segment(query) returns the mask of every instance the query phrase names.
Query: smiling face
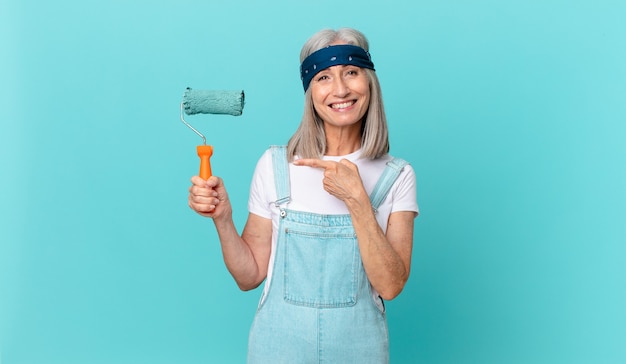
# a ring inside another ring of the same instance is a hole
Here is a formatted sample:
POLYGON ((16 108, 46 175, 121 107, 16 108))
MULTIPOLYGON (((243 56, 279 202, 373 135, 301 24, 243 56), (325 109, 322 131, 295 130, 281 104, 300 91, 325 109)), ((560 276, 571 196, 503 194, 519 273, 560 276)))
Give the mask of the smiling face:
POLYGON ((365 70, 359 67, 350 65, 336 65, 321 71, 314 77, 310 85, 313 104, 318 115, 323 120, 326 129, 336 127, 341 129, 345 128, 354 129, 360 131, 363 119, 368 109, 370 101, 370 95, 369 80, 365 70))

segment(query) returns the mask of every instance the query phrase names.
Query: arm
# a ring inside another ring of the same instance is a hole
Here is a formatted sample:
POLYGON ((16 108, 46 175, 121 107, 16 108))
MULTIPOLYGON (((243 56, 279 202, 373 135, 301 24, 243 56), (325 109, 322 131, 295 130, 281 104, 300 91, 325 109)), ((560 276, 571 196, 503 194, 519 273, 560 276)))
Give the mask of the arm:
POLYGON ((413 230, 415 213, 410 211, 391 213, 388 222, 387 231, 385 235, 377 222, 368 196, 363 185, 356 165, 346 160, 338 162, 309 159, 295 160, 294 165, 309 166, 324 169, 324 189, 334 196, 344 201, 351 215, 356 234, 365 271, 372 285, 379 293, 383 299, 390 300, 394 298, 402 291, 409 277, 413 237, 413 230))
POLYGON ((386 236, 382 231, 375 218, 369 199, 350 199, 345 201, 350 212, 357 237, 365 271, 372 285, 379 293, 384 300, 391 300, 401 293, 409 277, 411 260, 414 221, 415 213, 410 211, 395 212, 390 215, 388 222, 386 236))
POLYGON ((271 246, 272 225, 271 220, 250 213, 241 237, 235 227, 232 217, 232 208, 223 181, 218 177, 213 176, 206 181, 195 175, 192 180, 192 185, 189 190, 189 206, 200 215, 212 218, 218 234, 226 266, 242 291, 257 288, 267 275, 271 246))

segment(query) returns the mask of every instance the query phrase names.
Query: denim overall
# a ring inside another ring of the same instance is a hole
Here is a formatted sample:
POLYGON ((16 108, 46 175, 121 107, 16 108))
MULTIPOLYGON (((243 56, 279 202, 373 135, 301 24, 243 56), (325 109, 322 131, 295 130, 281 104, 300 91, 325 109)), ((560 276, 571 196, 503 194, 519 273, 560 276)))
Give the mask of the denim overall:
MULTIPOLYGON (((262 296, 249 336, 248 364, 301 363, 379 363, 389 363, 388 333, 384 305, 380 297, 373 298, 370 285, 363 267, 355 232, 349 215, 324 215, 290 210, 286 208, 290 198, 288 163, 284 147, 272 147, 273 165, 277 195, 276 205, 280 208, 280 222, 273 269, 273 277, 266 295, 262 296)), ((398 158, 389 162, 370 197, 375 210, 384 199, 406 162, 398 158)))

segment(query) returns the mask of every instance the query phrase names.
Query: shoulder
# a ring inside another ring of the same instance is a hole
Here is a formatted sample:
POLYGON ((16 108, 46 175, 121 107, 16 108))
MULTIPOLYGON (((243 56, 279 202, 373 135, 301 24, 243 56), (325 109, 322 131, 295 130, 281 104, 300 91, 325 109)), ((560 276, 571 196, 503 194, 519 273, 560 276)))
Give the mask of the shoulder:
POLYGON ((414 170, 409 160, 405 159, 401 157, 397 157, 389 154, 386 155, 381 158, 384 158, 387 165, 393 165, 397 167, 397 168, 401 168, 403 173, 414 173, 414 170))
POLYGON ((399 157, 395 157, 389 154, 388 154, 378 159, 384 163, 384 167, 388 172, 396 175, 395 183, 393 183, 394 189, 415 189, 416 185, 416 176, 415 171, 409 161, 399 157))
POLYGON ((389 156, 389 160, 387 163, 388 165, 392 165, 396 168, 401 168, 398 179, 398 181, 404 181, 399 183, 408 183, 415 184, 416 177, 414 168, 413 167, 408 160, 399 157, 395 157, 389 156))
POLYGON ((364 168, 381 173, 387 168, 394 168, 400 170, 400 174, 414 175, 414 171, 412 167, 408 161, 404 159, 393 156, 389 154, 387 154, 375 159, 360 159, 356 162, 359 166, 359 168, 364 168))
POLYGON ((273 173, 272 152, 270 147, 262 153, 257 161, 256 166, 254 171, 253 180, 258 182, 262 181, 263 184, 269 183, 273 177, 273 173))
POLYGON ((274 176, 272 166, 272 155, 271 150, 269 148, 262 153, 257 162, 250 186, 250 192, 248 204, 248 211, 266 218, 272 218, 270 206, 272 201, 276 200, 274 186, 274 176))

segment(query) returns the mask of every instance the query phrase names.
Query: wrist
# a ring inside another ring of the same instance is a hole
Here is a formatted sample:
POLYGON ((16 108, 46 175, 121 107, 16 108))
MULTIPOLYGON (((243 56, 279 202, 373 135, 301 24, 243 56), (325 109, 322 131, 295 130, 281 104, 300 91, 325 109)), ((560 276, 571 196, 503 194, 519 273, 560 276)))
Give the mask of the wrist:
POLYGON ((217 229, 230 225, 234 225, 234 223, 232 217, 232 211, 228 210, 224 211, 218 215, 216 215, 212 216, 212 219, 217 229))
POLYGON ((353 213, 360 214, 366 211, 372 211, 372 206, 368 195, 364 191, 356 196, 346 199, 345 203, 349 211, 353 213))

